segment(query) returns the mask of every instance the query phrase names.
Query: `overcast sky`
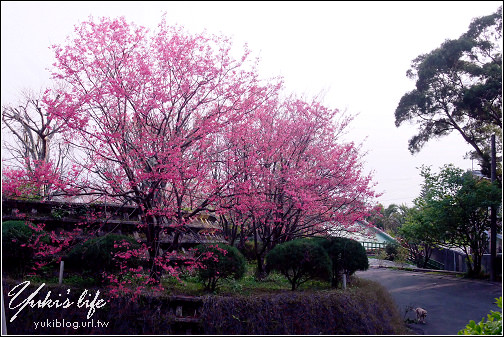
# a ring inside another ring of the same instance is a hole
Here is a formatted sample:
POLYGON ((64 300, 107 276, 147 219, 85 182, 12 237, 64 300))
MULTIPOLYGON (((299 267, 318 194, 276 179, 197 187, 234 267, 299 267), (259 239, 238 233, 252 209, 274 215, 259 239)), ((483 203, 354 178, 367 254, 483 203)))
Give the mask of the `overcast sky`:
POLYGON ((342 110, 357 116, 351 125, 347 138, 363 144, 367 172, 372 171, 377 185, 376 190, 385 194, 378 200, 386 206, 392 203, 410 205, 419 192, 422 180, 418 169, 423 163, 436 169, 445 164, 452 163, 463 169, 472 169, 472 161, 463 159, 465 153, 471 149, 457 134, 429 143, 419 154, 411 155, 407 149, 407 141, 415 132, 415 125, 406 125, 396 128, 394 124, 394 111, 402 95, 414 88, 414 81, 407 78, 406 73, 413 59, 440 46, 444 40, 457 38, 467 30, 472 18, 493 14, 501 1, 387 2, 184 2, 169 1, 141 2, 130 1, 105 2, 21 2, 1 1, 1 97, 2 105, 16 102, 22 89, 37 90, 50 85, 49 69, 54 61, 50 45, 64 42, 65 37, 72 33, 74 25, 85 20, 91 15, 96 18, 103 16, 112 17, 124 16, 129 21, 155 30, 165 11, 168 24, 178 24, 195 33, 206 31, 231 37, 238 48, 246 42, 254 55, 261 58, 259 70, 265 77, 283 75, 287 91, 309 96, 323 93, 324 105, 342 110))

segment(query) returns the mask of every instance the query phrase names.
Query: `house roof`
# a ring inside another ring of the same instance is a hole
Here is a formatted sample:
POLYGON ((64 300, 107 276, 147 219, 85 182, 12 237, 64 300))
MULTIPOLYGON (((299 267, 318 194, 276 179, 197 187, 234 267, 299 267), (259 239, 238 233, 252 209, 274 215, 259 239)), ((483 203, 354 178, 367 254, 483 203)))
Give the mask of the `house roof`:
POLYGON ((372 225, 365 221, 358 221, 354 223, 351 231, 341 232, 340 236, 350 238, 360 242, 397 242, 397 240, 388 234, 373 225, 372 225))

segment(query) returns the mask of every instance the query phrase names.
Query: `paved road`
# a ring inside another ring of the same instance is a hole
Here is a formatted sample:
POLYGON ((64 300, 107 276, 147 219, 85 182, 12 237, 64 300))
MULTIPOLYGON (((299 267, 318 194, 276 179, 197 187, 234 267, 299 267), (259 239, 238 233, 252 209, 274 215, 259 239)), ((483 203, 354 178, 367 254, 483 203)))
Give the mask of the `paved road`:
MULTIPOLYGON (((421 307, 429 311, 425 324, 410 324, 413 331, 418 334, 435 335, 456 335, 471 319, 477 322, 487 315, 490 310, 499 310, 494 303, 496 298, 502 295, 502 284, 485 281, 480 281, 461 279, 450 276, 435 275, 419 272, 414 272, 381 268, 371 268, 366 271, 355 273, 359 277, 379 282, 387 289, 397 303, 400 312, 403 316, 407 307, 421 307)), ((406 317, 413 319, 415 315, 410 312, 406 317)))

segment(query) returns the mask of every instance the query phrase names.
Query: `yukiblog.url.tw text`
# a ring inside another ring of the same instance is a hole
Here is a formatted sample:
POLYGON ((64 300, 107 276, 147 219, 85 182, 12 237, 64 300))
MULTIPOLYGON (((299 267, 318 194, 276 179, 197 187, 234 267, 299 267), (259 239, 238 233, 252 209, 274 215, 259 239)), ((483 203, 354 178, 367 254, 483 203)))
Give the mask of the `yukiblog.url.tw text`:
POLYGON ((105 321, 91 319, 91 320, 79 322, 80 321, 68 321, 64 319, 61 320, 57 319, 51 319, 53 320, 46 319, 48 320, 34 322, 35 330, 39 328, 69 328, 78 329, 79 327, 98 328, 105 328, 109 326, 109 322, 105 321))

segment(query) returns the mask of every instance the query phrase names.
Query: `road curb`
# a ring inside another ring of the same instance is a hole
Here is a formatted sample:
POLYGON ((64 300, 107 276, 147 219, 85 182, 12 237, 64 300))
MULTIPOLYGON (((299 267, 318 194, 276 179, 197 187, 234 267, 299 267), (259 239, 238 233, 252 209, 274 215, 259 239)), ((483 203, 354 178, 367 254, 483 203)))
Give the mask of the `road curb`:
MULTIPOLYGON (((418 268, 403 267, 385 266, 371 266, 368 268, 377 269, 384 269, 399 270, 413 272, 426 273, 430 272, 432 273, 441 274, 439 276, 456 276, 460 275, 462 276, 466 274, 464 272, 460 272, 441 270, 428 269, 418 268)), ((485 279, 477 279, 467 278, 454 278, 460 281, 471 282, 479 282, 492 285, 502 286, 502 281, 492 281, 485 279)))
POLYGON ((453 271, 441 270, 432 269, 418 268, 405 267, 393 266, 370 266, 370 268, 382 268, 393 269, 409 271, 418 272, 432 272, 445 274, 450 275, 463 275, 466 273, 462 272, 453 271))

